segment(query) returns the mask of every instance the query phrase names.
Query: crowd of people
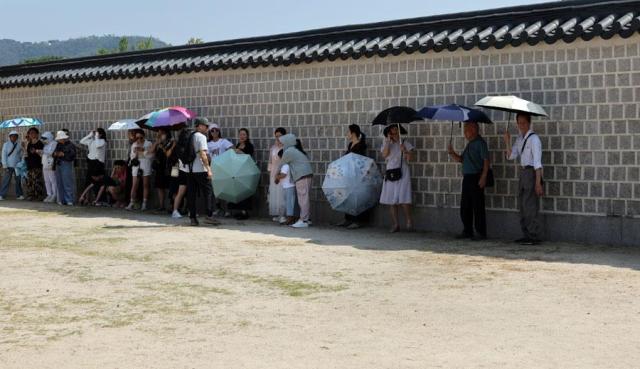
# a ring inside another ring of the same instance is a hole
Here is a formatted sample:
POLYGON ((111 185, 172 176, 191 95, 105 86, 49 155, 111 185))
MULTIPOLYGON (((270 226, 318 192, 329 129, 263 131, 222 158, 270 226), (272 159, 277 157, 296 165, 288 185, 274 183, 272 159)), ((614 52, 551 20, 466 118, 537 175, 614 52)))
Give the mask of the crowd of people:
MULTIPOLYGON (((22 141, 17 131, 10 131, 8 141, 2 146, 2 181, 0 187, 0 200, 4 200, 13 178, 16 198, 71 206, 75 204, 118 207, 131 211, 149 211, 152 185, 156 193, 156 212, 165 212, 173 218, 189 217, 191 226, 199 225, 197 214, 199 203, 205 210, 204 223, 219 225, 218 217, 234 217, 241 220, 249 218, 255 198, 249 198, 234 204, 216 198, 213 191, 211 161, 229 149, 253 157, 255 152, 248 129, 243 128, 238 131, 236 144, 223 137, 220 126, 203 118, 195 118, 193 127, 176 131, 160 128, 151 139, 143 129, 128 130, 130 149, 127 158, 114 161, 110 171, 105 167, 109 141, 105 129, 96 128, 80 140, 78 144, 87 148, 87 171, 82 192, 76 197, 75 165, 78 161, 76 144, 71 142, 68 129, 40 134, 36 127, 31 127, 22 141)), ((305 228, 311 225, 311 192, 313 172, 309 157, 298 138, 283 127, 274 129, 274 143, 269 149, 268 169, 269 181, 267 200, 270 217, 275 222, 297 228, 305 228)), ((457 153, 450 144, 447 151, 454 160, 461 163, 463 177, 460 213, 464 230, 458 238, 480 240, 487 238, 484 192, 493 182, 488 148, 476 122, 465 122, 464 135, 468 142, 462 153, 457 153)), ((541 227, 538 219, 539 199, 543 194, 541 140, 531 129, 531 116, 520 113, 517 118, 519 134, 512 146, 510 134, 505 131, 506 159, 520 159, 519 188, 519 206, 523 236, 518 242, 528 245, 539 242, 541 227)), ((413 229, 410 162, 415 160, 415 148, 406 137, 407 133, 401 125, 389 125, 383 130, 384 138, 380 151, 386 165, 379 203, 390 207, 391 232, 413 229), (399 218, 401 208, 405 224, 401 229, 399 218)), ((366 137, 357 124, 348 125, 346 154, 368 155, 366 137)), ((347 215, 337 226, 355 229, 367 223, 369 211, 356 215, 347 215)))

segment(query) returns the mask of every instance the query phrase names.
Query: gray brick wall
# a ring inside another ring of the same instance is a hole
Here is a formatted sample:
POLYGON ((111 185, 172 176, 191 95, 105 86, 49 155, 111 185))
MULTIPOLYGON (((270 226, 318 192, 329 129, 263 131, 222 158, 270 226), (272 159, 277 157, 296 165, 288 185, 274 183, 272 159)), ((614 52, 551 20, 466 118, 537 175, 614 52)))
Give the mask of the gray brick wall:
MULTIPOLYGON (((340 156, 346 144, 345 136, 347 124, 360 123, 370 138, 371 155, 381 160, 377 149, 381 143, 380 130, 368 124, 379 110, 394 105, 408 105, 413 107, 454 102, 469 105, 485 95, 513 94, 541 103, 550 114, 551 119, 534 119, 534 128, 542 137, 547 195, 541 203, 546 214, 569 214, 637 217, 640 213, 640 176, 638 152, 640 145, 640 73, 639 34, 627 39, 595 40, 512 48, 419 54, 308 64, 296 66, 205 72, 131 80, 119 80, 0 90, 0 113, 5 117, 17 115, 37 116, 46 122, 46 129, 70 128, 76 141, 91 127, 106 127, 115 120, 138 117, 153 109, 174 105, 184 105, 221 124, 225 135, 235 139, 237 128, 248 127, 257 148, 257 161, 266 170, 267 153, 274 127, 283 126, 300 136, 310 153, 317 174, 314 178, 314 198, 321 200, 319 188, 326 165, 340 156)), ((460 167, 448 159, 446 152, 450 125, 445 122, 428 121, 409 125, 409 138, 417 147, 417 161, 412 164, 415 203, 418 207, 455 208, 459 204, 460 167)), ((495 188, 488 190, 487 208, 498 210, 516 210, 516 166, 503 158, 501 135, 506 126, 506 113, 490 112, 497 124, 482 127, 482 134, 488 138, 496 180, 495 188)), ((124 134, 110 134, 110 160, 125 157, 126 147, 124 134)), ((456 123, 454 145, 460 151, 465 143, 456 123)))

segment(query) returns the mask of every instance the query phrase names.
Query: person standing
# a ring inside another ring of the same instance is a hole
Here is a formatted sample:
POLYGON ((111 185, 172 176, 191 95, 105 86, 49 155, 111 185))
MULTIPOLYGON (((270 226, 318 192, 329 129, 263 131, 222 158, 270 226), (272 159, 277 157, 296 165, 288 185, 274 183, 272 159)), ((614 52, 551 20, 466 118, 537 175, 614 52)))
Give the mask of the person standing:
MULTIPOLYGON (((241 128, 238 132, 238 143, 236 144, 235 151, 238 154, 245 154, 253 157, 254 151, 254 147, 250 140, 249 131, 245 128, 241 128)), ((235 214, 235 219, 240 220, 245 220, 249 218, 249 214, 248 212, 252 207, 253 196, 248 198, 237 203, 229 203, 229 209, 239 210, 239 213, 235 214)))
POLYGON ((469 121, 464 124, 464 137, 468 142, 462 154, 456 153, 453 148, 450 142, 448 146, 448 154, 456 161, 462 163, 463 178, 460 210, 460 214, 463 225, 463 232, 457 238, 462 239, 483 240, 487 238, 485 201, 484 190, 487 184, 487 179, 490 162, 487 142, 479 134, 479 127, 477 122, 469 121), (474 223, 477 234, 474 236, 474 223))
POLYGON ((207 155, 208 151, 207 144, 208 121, 203 118, 195 118, 195 132, 189 133, 188 145, 181 151, 183 155, 179 155, 182 169, 186 174, 187 183, 186 192, 191 226, 198 226, 199 222, 197 218, 197 207, 196 200, 199 193, 204 195, 207 214, 204 222, 213 225, 219 225, 219 222, 214 219, 211 203, 212 192, 212 172, 207 155))
POLYGON ((298 203, 300 210, 300 218, 290 227, 297 228, 309 228, 311 211, 310 194, 312 182, 313 171, 308 157, 302 148, 294 134, 287 134, 280 137, 280 141, 283 145, 283 154, 281 158, 280 167, 279 171, 282 172, 282 167, 287 163, 289 167, 289 174, 295 185, 298 203))
POLYGON ((75 198, 75 189, 74 162, 76 158, 76 147, 70 140, 69 135, 64 131, 58 131, 56 135, 57 146, 53 155, 55 159, 56 173, 56 181, 58 188, 57 192, 58 196, 58 204, 63 205, 73 206, 75 198))
POLYGON ((23 153, 22 145, 18 141, 19 135, 17 131, 11 131, 9 134, 9 140, 5 142, 2 148, 1 163, 4 170, 4 174, 2 178, 2 183, 0 187, 0 200, 4 200, 8 191, 11 179, 13 176, 15 179, 15 192, 17 200, 24 200, 22 189, 21 181, 20 177, 16 175, 16 167, 22 159, 23 153))
POLYGON ((414 146, 405 140, 401 140, 400 134, 407 134, 402 127, 398 128, 398 125, 391 125, 386 127, 383 131, 385 138, 381 151, 386 163, 386 170, 380 200, 380 204, 389 205, 392 222, 391 233, 399 232, 400 228, 398 220, 398 208, 403 208, 407 230, 413 230, 413 225, 411 211, 412 197, 411 174, 408 162, 413 159, 413 154, 414 146))
MULTIPOLYGON (((367 151, 366 136, 362 131, 358 124, 351 124, 348 128, 348 132, 347 137, 349 141, 345 155, 352 153, 364 156, 367 156, 367 151)), ((368 211, 362 213, 355 216, 354 215, 346 214, 343 222, 337 224, 337 226, 344 227, 348 229, 356 229, 360 228, 366 219, 368 211)))
MULTIPOLYGON (((209 125, 209 140, 207 144, 210 163, 213 163, 214 159, 235 146, 228 140, 222 137, 220 126, 214 122, 209 125)), ((227 211, 227 206, 224 200, 215 199, 215 194, 212 195, 213 207, 216 207, 218 216, 230 217, 231 214, 227 211)))
POLYGON ((285 192, 282 184, 277 179, 280 174, 280 157, 278 154, 282 149, 282 144, 279 139, 279 138, 287 133, 285 129, 281 127, 275 129, 274 134, 275 140, 273 145, 271 146, 268 166, 268 170, 270 175, 270 180, 268 194, 269 213, 273 221, 283 223, 286 219, 285 215, 286 211, 285 196, 285 192))
POLYGON ((107 144, 106 134, 105 130, 101 128, 97 128, 92 131, 86 136, 80 140, 80 144, 84 145, 88 147, 87 162, 87 181, 91 181, 91 175, 100 172, 105 173, 105 164, 107 144))
POLYGON ((175 140, 173 140, 171 132, 165 128, 160 128, 157 133, 156 140, 151 147, 150 151, 155 153, 153 164, 153 169, 155 173, 155 180, 154 187, 156 188, 158 199, 158 212, 165 212, 165 202, 167 198, 167 191, 170 186, 172 165, 169 164, 169 159, 176 144, 175 140))
POLYGON ((47 131, 42 136, 44 147, 40 152, 42 165, 43 174, 47 196, 44 200, 45 203, 57 202, 57 188, 54 164, 54 160, 53 154, 55 151, 57 144, 52 133, 47 131))
POLYGON ((140 210, 142 211, 146 211, 150 189, 151 161, 154 156, 154 152, 151 149, 152 143, 145 139, 145 132, 141 130, 135 132, 135 141, 131 147, 130 156, 132 168, 132 184, 130 202, 126 209, 127 210, 134 210, 138 192, 138 187, 142 181, 143 191, 143 198, 140 210))
POLYGON ((519 134, 514 144, 511 147, 511 136, 507 130, 504 134, 504 140, 506 147, 505 153, 508 160, 520 159, 520 166, 518 190, 518 200, 520 215, 520 224, 524 237, 514 241, 524 245, 534 245, 540 243, 541 224, 538 218, 539 206, 539 198, 544 195, 542 178, 543 172, 542 161, 542 144, 540 138, 531 128, 531 115, 524 113, 518 113, 516 118, 519 134))
POLYGON ((25 183, 25 190, 27 199, 33 201, 42 201, 45 197, 45 189, 41 153, 44 147, 44 145, 40 138, 40 134, 38 129, 32 126, 27 133, 26 156, 27 173, 25 183))

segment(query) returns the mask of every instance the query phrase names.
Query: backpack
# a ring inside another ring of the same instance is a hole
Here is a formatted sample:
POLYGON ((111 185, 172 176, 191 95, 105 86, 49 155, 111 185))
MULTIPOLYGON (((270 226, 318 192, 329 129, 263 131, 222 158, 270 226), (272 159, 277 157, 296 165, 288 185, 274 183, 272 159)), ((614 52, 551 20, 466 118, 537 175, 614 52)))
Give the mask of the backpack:
POLYGON ((196 132, 190 129, 186 129, 180 132, 175 150, 177 154, 177 158, 181 161, 184 166, 188 165, 191 171, 194 162, 196 158, 196 153, 193 147, 193 136, 196 132))

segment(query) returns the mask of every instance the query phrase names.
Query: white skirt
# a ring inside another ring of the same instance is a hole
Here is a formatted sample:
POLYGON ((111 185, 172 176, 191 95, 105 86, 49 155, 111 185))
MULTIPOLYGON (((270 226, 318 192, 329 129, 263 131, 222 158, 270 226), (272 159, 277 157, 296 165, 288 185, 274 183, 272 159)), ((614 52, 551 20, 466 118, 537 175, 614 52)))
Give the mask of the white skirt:
POLYGON ((281 184, 275 184, 274 180, 271 178, 268 195, 269 211, 270 216, 284 216, 286 211, 285 192, 281 184))
POLYGON ((384 181, 381 193, 380 203, 386 205, 412 204, 412 197, 411 176, 409 168, 406 164, 403 164, 402 171, 402 176, 400 180, 396 181, 384 181))

